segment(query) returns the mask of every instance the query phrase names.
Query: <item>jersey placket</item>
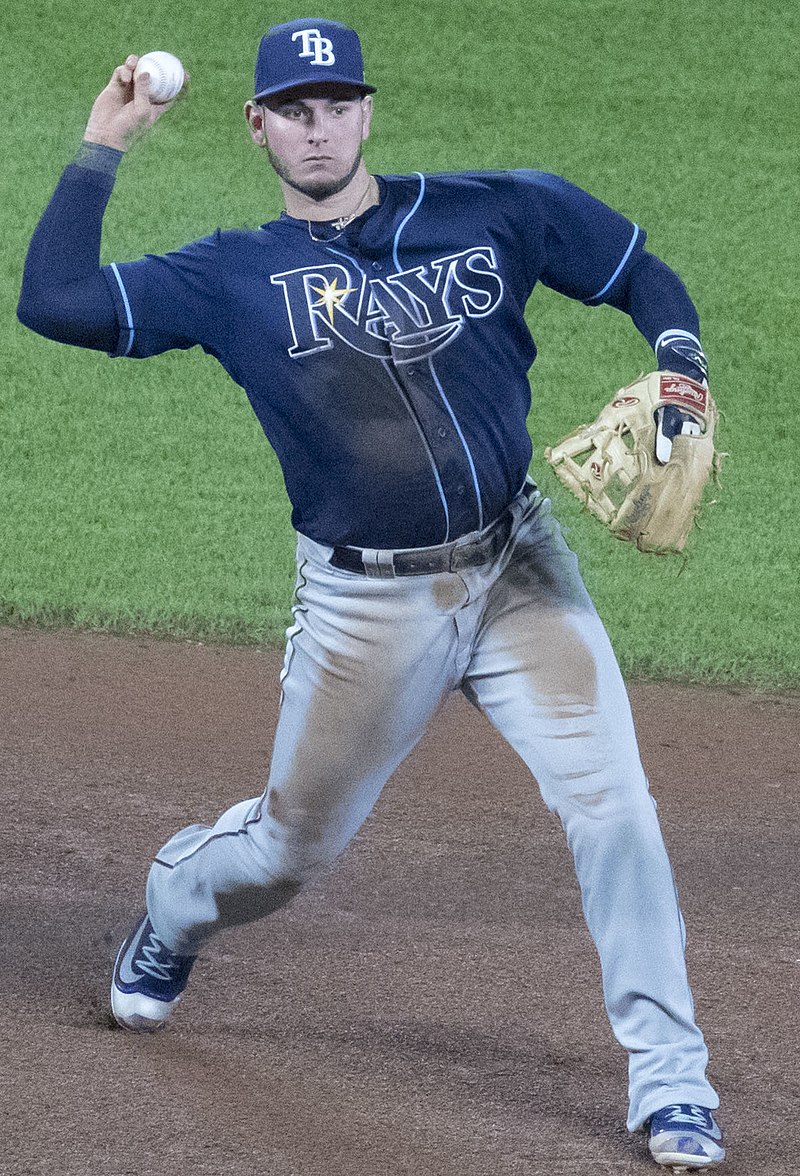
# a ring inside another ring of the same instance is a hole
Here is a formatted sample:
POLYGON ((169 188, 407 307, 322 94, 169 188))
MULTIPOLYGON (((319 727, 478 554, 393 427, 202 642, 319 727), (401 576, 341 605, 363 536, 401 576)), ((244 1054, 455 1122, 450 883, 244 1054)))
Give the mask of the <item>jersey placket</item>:
POLYGON ((483 527, 482 510, 472 458, 456 418, 442 393, 440 382, 428 360, 417 360, 413 362, 390 364, 394 378, 418 424, 428 450, 447 515, 447 533, 442 538, 443 543, 483 527))

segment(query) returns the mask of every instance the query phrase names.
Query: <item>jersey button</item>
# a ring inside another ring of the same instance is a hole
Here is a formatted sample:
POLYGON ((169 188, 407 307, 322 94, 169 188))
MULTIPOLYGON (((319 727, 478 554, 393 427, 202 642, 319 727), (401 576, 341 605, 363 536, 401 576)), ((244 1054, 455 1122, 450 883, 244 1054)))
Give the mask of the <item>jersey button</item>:
POLYGON ((372 267, 374 270, 379 271, 383 268, 380 262, 374 261, 373 260, 372 267))
POLYGON ((439 438, 443 438, 447 436, 447 429, 441 425, 437 430, 439 438))

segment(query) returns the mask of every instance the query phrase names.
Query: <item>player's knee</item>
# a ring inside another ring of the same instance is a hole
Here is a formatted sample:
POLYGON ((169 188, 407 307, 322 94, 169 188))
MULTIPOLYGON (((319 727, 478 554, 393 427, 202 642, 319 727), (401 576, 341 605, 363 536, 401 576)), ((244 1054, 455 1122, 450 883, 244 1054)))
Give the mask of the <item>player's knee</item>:
POLYGON ((263 881, 263 885, 276 892, 285 890, 291 897, 304 885, 331 864, 341 850, 341 846, 331 844, 326 838, 306 837, 296 830, 268 819, 250 830, 249 847, 254 870, 263 881))
POLYGON ((346 848, 359 824, 342 815, 340 811, 320 811, 307 805, 290 805, 276 789, 271 789, 258 820, 247 827, 252 852, 269 874, 299 881, 303 883, 332 864, 346 848))
POLYGON ((552 806, 563 822, 569 817, 589 823, 602 824, 644 820, 649 822, 656 810, 649 792, 646 777, 638 775, 634 777, 618 778, 609 783, 597 782, 590 787, 575 781, 576 786, 563 790, 552 806))

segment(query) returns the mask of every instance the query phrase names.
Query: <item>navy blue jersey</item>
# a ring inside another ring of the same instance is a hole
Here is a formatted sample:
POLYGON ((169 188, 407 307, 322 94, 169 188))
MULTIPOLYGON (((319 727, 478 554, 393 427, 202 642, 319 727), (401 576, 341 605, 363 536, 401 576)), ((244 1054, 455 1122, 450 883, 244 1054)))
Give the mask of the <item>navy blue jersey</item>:
POLYGON ((283 216, 254 230, 219 231, 176 252, 104 267, 120 326, 117 355, 144 357, 197 344, 217 358, 245 391, 281 463, 297 529, 320 543, 399 548, 441 543, 482 527, 500 514, 524 481, 532 453, 526 422, 531 400, 527 374, 537 352, 524 318, 525 306, 537 281, 591 305, 613 300, 615 287, 641 254, 645 234, 625 217, 559 177, 535 171, 515 171, 378 177, 382 201, 338 234, 333 226, 283 216))

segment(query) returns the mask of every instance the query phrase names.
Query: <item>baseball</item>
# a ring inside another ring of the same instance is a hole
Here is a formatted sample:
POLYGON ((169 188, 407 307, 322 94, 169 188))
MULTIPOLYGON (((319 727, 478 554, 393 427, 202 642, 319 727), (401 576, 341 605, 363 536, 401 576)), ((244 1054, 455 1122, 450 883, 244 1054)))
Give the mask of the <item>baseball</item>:
POLYGON ((138 78, 141 73, 146 72, 150 75, 150 102, 158 104, 163 104, 175 98, 180 92, 185 80, 185 72, 181 61, 171 53, 163 51, 153 51, 140 57, 134 72, 134 78, 138 78))

